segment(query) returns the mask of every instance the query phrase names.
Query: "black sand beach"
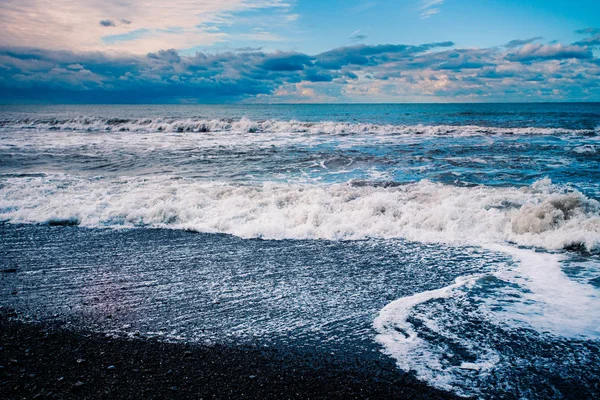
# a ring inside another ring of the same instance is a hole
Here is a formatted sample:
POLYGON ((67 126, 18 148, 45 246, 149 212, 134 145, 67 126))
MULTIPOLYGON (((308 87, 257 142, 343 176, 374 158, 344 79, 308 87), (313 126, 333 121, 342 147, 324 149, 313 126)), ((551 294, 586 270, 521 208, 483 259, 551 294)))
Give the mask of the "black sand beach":
POLYGON ((63 327, 20 322, 13 310, 3 309, 1 318, 0 341, 0 389, 6 399, 71 398, 101 399, 154 398, 276 398, 280 399, 297 398, 362 398, 451 399, 453 395, 432 389, 397 370, 392 361, 385 363, 374 359, 372 363, 340 360, 331 355, 317 354, 302 357, 288 349, 239 348, 220 346, 201 346, 159 342, 142 338, 133 339, 113 338, 95 333, 68 330, 63 327))

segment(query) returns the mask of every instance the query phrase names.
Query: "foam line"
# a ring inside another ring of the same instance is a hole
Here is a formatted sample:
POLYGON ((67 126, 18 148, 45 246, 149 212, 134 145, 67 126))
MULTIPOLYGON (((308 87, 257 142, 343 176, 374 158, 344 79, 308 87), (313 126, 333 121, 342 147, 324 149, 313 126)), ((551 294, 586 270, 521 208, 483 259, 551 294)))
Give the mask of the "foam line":
POLYGON ((424 181, 400 186, 354 185, 350 182, 338 184, 278 184, 240 185, 158 177, 87 178, 68 175, 5 178, 0 189, 0 219, 18 223, 66 223, 92 227, 161 227, 213 233, 226 233, 245 238, 286 239, 329 239, 402 238, 416 241, 480 245, 508 242, 547 249, 558 249, 578 245, 592 251, 600 247, 600 203, 578 192, 554 185, 547 178, 525 188, 459 187, 424 181))
POLYGON ((179 118, 145 118, 129 119, 90 117, 79 117, 67 119, 44 118, 30 119, 8 119, 0 120, 0 128, 102 132, 224 132, 247 133, 292 133, 315 134, 390 134, 436 136, 471 136, 494 135, 597 135, 599 129, 575 129, 532 127, 519 127, 511 128, 468 125, 455 126, 451 125, 401 125, 339 122, 333 121, 308 122, 292 120, 269 120, 255 121, 245 118, 239 120, 225 119, 179 118))

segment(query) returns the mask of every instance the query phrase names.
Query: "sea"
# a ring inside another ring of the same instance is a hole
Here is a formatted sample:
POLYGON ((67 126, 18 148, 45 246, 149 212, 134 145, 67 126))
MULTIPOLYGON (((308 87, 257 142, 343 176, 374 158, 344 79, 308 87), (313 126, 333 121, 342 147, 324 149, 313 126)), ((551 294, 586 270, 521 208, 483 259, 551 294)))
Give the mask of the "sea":
POLYGON ((191 343, 258 346, 360 358, 392 359, 398 369, 434 387, 475 398, 597 398, 600 394, 600 103, 541 103, 535 104, 159 105, 0 105, 0 303, 35 321, 61 320, 73 327, 124 336, 140 336, 191 343))

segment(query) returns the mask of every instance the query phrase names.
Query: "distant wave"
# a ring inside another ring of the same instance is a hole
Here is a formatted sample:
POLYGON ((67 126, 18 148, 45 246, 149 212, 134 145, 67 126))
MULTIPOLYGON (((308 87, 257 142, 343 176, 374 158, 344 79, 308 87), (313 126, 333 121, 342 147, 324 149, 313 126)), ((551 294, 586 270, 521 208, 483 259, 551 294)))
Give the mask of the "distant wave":
POLYGON ((460 126, 448 125, 401 125, 337 122, 331 121, 313 122, 269 120, 255 121, 244 118, 239 120, 227 119, 177 118, 141 118, 133 119, 86 117, 79 117, 70 119, 41 118, 33 119, 8 119, 0 120, 0 128, 100 132, 225 132, 248 133, 294 133, 317 134, 385 134, 437 136, 521 135, 563 135, 567 134, 588 135, 597 135, 600 131, 600 127, 593 129, 574 129, 531 127, 518 127, 512 128, 469 125, 460 126))
POLYGON ((425 242, 446 242, 478 245, 489 243, 512 243, 549 249, 560 249, 572 246, 595 250, 600 248, 600 203, 576 191, 571 191, 553 184, 547 178, 524 188, 460 187, 424 181, 398 186, 355 185, 348 183, 320 185, 266 183, 261 185, 238 185, 163 178, 86 178, 67 175, 50 175, 45 177, 17 177, 4 179, 0 192, 0 220, 18 223, 75 224, 93 227, 160 227, 236 235, 245 238, 290 239, 327 239, 402 238, 425 242))

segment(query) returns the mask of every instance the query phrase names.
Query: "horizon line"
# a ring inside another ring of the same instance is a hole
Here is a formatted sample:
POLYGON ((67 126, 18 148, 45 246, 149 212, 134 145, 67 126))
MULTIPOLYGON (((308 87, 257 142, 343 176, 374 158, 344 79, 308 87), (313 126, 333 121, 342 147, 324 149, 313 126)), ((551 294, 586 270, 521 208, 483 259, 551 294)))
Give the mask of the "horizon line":
POLYGON ((306 103, 302 102, 294 103, 228 103, 224 102, 220 103, 121 103, 117 102, 111 103, 53 103, 49 102, 29 103, 0 103, 0 106, 65 106, 88 105, 129 105, 178 106, 215 106, 219 105, 236 106, 258 106, 281 105, 300 105, 304 106, 315 105, 401 105, 474 105, 497 104, 600 104, 600 100, 596 101, 574 101, 564 100, 562 101, 522 101, 518 102, 512 101, 469 102, 361 102, 339 102, 317 103, 306 103))

